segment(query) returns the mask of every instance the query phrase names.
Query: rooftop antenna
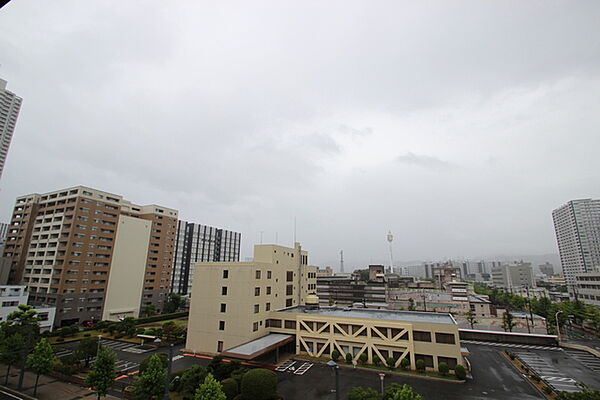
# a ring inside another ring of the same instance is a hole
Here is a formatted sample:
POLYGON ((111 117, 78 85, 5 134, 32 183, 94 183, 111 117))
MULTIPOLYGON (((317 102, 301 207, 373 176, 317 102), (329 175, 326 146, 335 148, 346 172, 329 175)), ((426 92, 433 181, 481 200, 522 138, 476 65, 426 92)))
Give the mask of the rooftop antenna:
POLYGON ((260 231, 260 244, 263 244, 263 235, 264 231, 260 231))
POLYGON ((296 217, 294 217, 294 246, 296 242, 296 232, 297 230, 296 217))
POLYGON ((388 231, 387 238, 387 240, 389 244, 389 251, 390 263, 390 267, 393 273, 394 266, 393 261, 393 253, 392 248, 393 236, 391 232, 392 231, 388 231))
POLYGON ((340 272, 343 273, 344 273, 344 263, 343 254, 343 250, 341 250, 340 253, 340 272))

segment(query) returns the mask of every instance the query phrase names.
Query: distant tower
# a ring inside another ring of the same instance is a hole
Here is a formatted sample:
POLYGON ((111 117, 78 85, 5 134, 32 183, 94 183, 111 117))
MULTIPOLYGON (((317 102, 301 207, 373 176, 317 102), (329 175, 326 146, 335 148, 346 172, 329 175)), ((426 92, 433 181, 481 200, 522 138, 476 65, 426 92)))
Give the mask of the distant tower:
POLYGON ((394 270, 392 246, 393 238, 391 231, 388 231, 387 238, 387 240, 389 244, 390 267, 393 273, 394 270))
POLYGON ((343 250, 341 250, 340 253, 340 272, 343 273, 344 273, 344 265, 343 254, 343 250))

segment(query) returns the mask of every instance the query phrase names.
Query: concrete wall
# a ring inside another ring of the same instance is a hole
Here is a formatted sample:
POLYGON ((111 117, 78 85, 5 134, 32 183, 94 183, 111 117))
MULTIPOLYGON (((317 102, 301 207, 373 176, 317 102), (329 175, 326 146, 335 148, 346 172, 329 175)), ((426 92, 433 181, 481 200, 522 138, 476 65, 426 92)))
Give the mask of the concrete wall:
POLYGON ((117 320, 124 317, 139 317, 140 304, 145 277, 146 264, 151 227, 151 221, 121 215, 119 218, 114 249, 102 317, 105 320, 117 320))

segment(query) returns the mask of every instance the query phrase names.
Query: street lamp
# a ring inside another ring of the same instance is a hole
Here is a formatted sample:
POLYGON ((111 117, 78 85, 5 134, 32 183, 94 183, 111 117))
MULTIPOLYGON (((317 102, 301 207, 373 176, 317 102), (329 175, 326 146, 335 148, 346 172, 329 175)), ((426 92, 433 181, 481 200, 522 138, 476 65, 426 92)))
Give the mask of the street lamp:
POLYGON ((336 397, 335 395, 336 400, 340 400, 339 381, 339 366, 335 361, 331 360, 326 363, 327 366, 332 368, 335 372, 335 379, 336 389, 335 388, 336 397))
POLYGON ((384 394, 384 380, 385 374, 383 373, 379 373, 380 380, 381 386, 381 391, 382 397, 384 394))
POLYGON ((560 332, 558 316, 558 315, 563 312, 560 310, 556 312, 555 316, 557 332, 557 336, 559 345, 560 345, 560 332))

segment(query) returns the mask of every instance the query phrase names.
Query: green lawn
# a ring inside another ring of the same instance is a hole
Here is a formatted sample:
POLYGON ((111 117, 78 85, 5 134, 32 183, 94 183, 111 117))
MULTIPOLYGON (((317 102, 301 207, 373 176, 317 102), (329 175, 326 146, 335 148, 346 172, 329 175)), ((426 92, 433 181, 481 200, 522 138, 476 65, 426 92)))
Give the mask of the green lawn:
POLYGON ((144 324, 137 325, 137 327, 148 328, 158 328, 162 327, 162 325, 168 322, 173 322, 177 325, 186 328, 188 323, 188 318, 186 317, 182 317, 182 318, 160 321, 152 322, 144 324))

